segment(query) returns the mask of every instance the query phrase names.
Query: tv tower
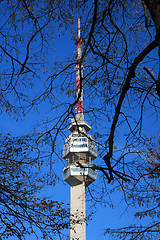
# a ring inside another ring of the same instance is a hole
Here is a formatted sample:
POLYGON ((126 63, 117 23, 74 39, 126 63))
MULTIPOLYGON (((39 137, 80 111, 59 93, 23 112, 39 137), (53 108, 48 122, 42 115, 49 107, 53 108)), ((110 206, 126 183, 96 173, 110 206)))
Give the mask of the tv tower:
POLYGON ((86 240, 86 209, 85 192, 85 188, 91 184, 92 182, 96 180, 97 174, 95 170, 91 169, 92 165, 92 161, 97 157, 96 145, 92 137, 87 133, 91 128, 84 119, 83 108, 83 81, 82 83, 83 75, 83 65, 81 64, 82 46, 82 39, 80 36, 80 19, 78 19, 78 37, 76 41, 77 45, 77 54, 76 77, 76 97, 77 101, 76 108, 76 113, 75 118, 73 118, 69 129, 71 133, 66 140, 63 149, 63 153, 62 157, 67 160, 68 164, 63 171, 63 177, 66 182, 71 186, 70 189, 70 240, 86 240))

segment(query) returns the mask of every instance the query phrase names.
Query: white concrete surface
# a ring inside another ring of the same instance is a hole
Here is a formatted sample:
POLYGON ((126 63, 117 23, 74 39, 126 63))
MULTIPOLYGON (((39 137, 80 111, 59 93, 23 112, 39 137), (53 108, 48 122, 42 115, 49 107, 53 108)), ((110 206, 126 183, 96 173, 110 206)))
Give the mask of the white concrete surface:
POLYGON ((71 206, 70 213, 70 226, 71 224, 70 231, 70 240, 86 240, 86 210, 85 191, 85 181, 84 181, 80 184, 75 186, 71 186, 70 199, 71 206))

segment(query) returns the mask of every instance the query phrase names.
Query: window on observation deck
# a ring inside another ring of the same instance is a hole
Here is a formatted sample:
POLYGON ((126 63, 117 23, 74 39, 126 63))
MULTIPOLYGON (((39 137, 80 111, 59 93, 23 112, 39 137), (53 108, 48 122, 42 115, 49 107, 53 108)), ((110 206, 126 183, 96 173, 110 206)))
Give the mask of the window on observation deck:
POLYGON ((71 145, 69 145, 73 148, 83 148, 88 147, 88 139, 85 137, 80 137, 76 138, 72 138, 71 141, 71 145))
POLYGON ((71 144, 71 147, 80 148, 87 147, 89 145, 85 144, 71 144))
POLYGON ((89 140, 85 137, 78 137, 76 138, 72 138, 71 141, 74 142, 87 142, 89 140))

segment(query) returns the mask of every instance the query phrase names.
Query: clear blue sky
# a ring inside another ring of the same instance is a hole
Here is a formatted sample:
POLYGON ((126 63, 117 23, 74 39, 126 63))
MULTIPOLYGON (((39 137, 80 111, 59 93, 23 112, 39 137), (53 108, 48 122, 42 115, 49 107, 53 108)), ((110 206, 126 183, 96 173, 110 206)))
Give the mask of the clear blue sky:
MULTIPOLYGON (((127 210, 127 205, 125 205, 123 201, 121 204, 121 191, 118 193, 112 193, 111 200, 107 199, 113 207, 109 205, 103 206, 101 204, 97 204, 96 209, 93 208, 94 214, 91 221, 88 222, 87 231, 87 239, 98 240, 110 240, 110 238, 103 236, 103 231, 104 233, 105 228, 117 228, 125 226, 129 224, 137 223, 137 219, 134 218, 134 213, 135 209, 129 208, 127 210)), ((5 112, 1 117, 1 132, 10 132, 17 135, 26 134, 31 131, 34 126, 36 121, 43 120, 44 116, 51 117, 52 113, 50 112, 45 112, 46 106, 42 106, 37 112, 31 111, 23 120, 15 121, 12 116, 10 118, 5 112)), ((52 189, 48 190, 47 187, 42 191, 42 196, 51 199, 61 201, 65 203, 69 203, 70 188, 68 184, 60 182, 52 189)), ((58 59, 64 58, 68 54, 72 53, 76 47, 74 43, 70 40, 70 36, 69 35, 59 38, 57 42, 55 40, 56 51, 55 56, 55 60, 58 54, 58 59)), ((64 165, 60 161, 56 166, 58 174, 62 180, 62 173, 64 165)), ((90 213, 90 204, 91 203, 87 202, 87 212, 90 213)), ((97 180, 94 184, 100 184, 99 174, 97 180)), ((27 240, 35 240, 36 238, 29 236, 27 240)), ((9 240, 16 240, 16 237, 10 237, 9 240)), ((63 142, 59 148, 63 149, 63 142)), ((108 185, 108 189, 111 189, 110 185, 108 185)), ((59 239, 57 236, 57 240, 59 239)), ((68 232, 69 235, 69 229, 68 232)))
MULTIPOLYGON (((108 205, 105 207, 100 204, 97 204, 97 208, 92 210, 96 213, 92 216, 92 220, 88 222, 87 231, 87 239, 98 240, 106 240, 106 237, 103 236, 103 232, 105 228, 112 228, 120 227, 124 225, 129 222, 133 223, 133 218, 132 213, 124 213, 126 206, 122 204, 118 205, 121 200, 121 194, 113 194, 112 201, 113 205, 117 208, 113 208, 108 205)), ((1 132, 5 133, 9 132, 14 135, 22 135, 31 132, 36 122, 45 118, 43 117, 51 117, 52 113, 46 111, 47 107, 44 103, 40 108, 39 107, 37 112, 31 111, 24 119, 16 121, 12 115, 8 117, 8 114, 4 112, 1 116, 1 132)), ((58 38, 55 42, 55 49, 56 47, 55 57, 50 56, 50 58, 53 62, 55 58, 59 60, 63 59, 71 54, 76 50, 76 46, 74 42, 69 38, 71 37, 68 33, 66 36, 58 38)), ((70 189, 69 185, 65 183, 60 182, 52 189, 48 190, 47 187, 42 191, 42 196, 51 199, 61 201, 65 203, 69 203, 70 193, 70 189)), ((58 174, 63 181, 62 173, 64 165, 60 161, 56 166, 58 174)), ((87 207, 89 213, 90 211, 90 204, 91 203, 87 202, 87 207)), ((29 235, 28 240, 32 240, 37 239, 29 235)), ((17 239, 14 237, 10 237, 9 240, 17 239)), ((59 148, 63 149, 63 142, 59 148)), ((97 183, 100 181, 98 175, 97 183)), ((70 101, 74 100, 72 97, 70 101)), ((83 105, 86 105, 85 101, 83 105)), ((64 97, 62 95, 62 100, 64 97)), ((75 78, 76 81, 76 75, 75 78)))

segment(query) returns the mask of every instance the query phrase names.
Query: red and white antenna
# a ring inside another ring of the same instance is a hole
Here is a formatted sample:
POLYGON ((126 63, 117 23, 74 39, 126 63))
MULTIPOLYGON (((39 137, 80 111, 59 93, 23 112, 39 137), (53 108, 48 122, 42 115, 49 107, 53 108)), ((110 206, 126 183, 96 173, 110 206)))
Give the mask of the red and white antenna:
POLYGON ((77 45, 77 58, 76 75, 76 97, 78 100, 76 107, 76 112, 79 113, 83 113, 83 107, 84 109, 83 102, 83 84, 82 80, 83 76, 83 65, 81 64, 82 48, 82 40, 80 36, 80 18, 78 18, 78 37, 76 41, 77 45))

